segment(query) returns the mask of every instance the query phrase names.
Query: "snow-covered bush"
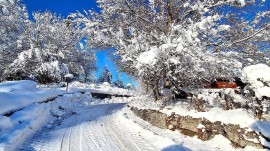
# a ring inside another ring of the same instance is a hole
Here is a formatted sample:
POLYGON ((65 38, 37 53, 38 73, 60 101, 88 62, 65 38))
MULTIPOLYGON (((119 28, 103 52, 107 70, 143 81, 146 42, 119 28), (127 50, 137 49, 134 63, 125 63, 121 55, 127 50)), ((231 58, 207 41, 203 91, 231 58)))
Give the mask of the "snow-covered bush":
POLYGON ((255 97, 259 99, 261 99, 264 97, 270 97, 270 68, 268 65, 264 64, 256 64, 258 65, 253 65, 245 67, 242 72, 242 81, 249 84, 249 88, 253 90, 255 93, 255 97))
POLYGON ((239 108, 245 107, 246 103, 246 100, 239 94, 237 94, 235 89, 227 88, 223 89, 199 89, 195 91, 192 92, 192 97, 188 99, 190 107, 199 111, 206 111, 212 108, 220 108, 224 110, 231 110, 239 108))
POLYGON ((41 83, 47 84, 46 83, 58 82, 63 81, 63 78, 65 74, 69 73, 68 69, 66 65, 62 63, 59 63, 59 61, 54 61, 52 62, 46 62, 41 64, 41 66, 36 69, 36 74, 35 79, 41 83))
POLYGON ((49 55, 48 53, 44 52, 38 48, 32 48, 19 54, 18 58, 10 65, 8 69, 6 69, 4 74, 6 79, 9 80, 33 79, 34 79, 41 83, 46 83, 57 82, 62 80, 63 76, 69 72, 67 67, 65 64, 61 63, 54 58, 54 57, 49 55))
POLYGON ((264 64, 256 64, 258 65, 253 65, 245 67, 242 71, 242 78, 243 82, 247 83, 246 89, 249 97, 249 101, 251 102, 253 109, 254 107, 255 115, 260 119, 261 119, 264 112, 269 112, 270 98, 270 68, 268 65, 264 64))

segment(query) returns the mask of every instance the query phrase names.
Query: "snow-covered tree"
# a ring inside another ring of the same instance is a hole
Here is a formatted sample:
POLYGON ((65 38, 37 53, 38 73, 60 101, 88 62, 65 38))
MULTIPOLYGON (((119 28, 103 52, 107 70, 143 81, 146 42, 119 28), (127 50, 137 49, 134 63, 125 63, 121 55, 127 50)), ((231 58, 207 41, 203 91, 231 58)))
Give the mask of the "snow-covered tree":
POLYGON ((2 79, 2 75, 4 71, 8 66, 9 64, 13 62, 21 51, 25 49, 28 49, 30 45, 27 45, 27 40, 24 34, 29 21, 28 18, 27 10, 26 10, 25 6, 21 5, 17 0, 1 0, 0 3, 0 36, 1 34, 0 41, 0 76, 2 79))
POLYGON ((83 36, 80 26, 68 18, 64 19, 48 11, 43 13, 33 13, 34 21, 29 23, 26 36, 31 46, 31 48, 27 50, 23 50, 14 61, 10 64, 8 69, 5 70, 5 74, 6 78, 11 79, 22 79, 31 77, 35 77, 35 79, 42 83, 59 81, 63 80, 63 75, 64 75, 70 72, 73 74, 78 76, 82 73, 87 73, 95 67, 93 67, 95 60, 94 54, 90 53, 86 53, 85 51, 79 49, 79 44, 83 36))
MULTIPOLYGON (((117 71, 117 79, 114 83, 114 85, 120 88, 124 88, 124 84, 120 75, 119 71, 117 71)), ((117 69, 116 68, 116 70, 117 70, 117 69)))
POLYGON ((264 64, 255 64, 257 65, 253 65, 245 67, 242 71, 242 77, 241 77, 244 82, 247 83, 246 90, 246 92, 249 97, 248 96, 249 105, 252 106, 255 112, 255 116, 260 119, 262 119, 263 112, 264 113, 265 113, 269 112, 270 108, 269 109, 270 101, 270 67, 264 64))
POLYGON ((243 64, 243 66, 247 66, 251 64, 261 63, 265 63, 269 62, 270 56, 270 50, 269 48, 270 44, 269 40, 270 34, 270 10, 267 6, 267 2, 261 3, 265 1, 256 1, 255 3, 251 3, 245 7, 241 8, 233 9, 226 11, 223 18, 223 22, 226 22, 229 26, 230 30, 226 30, 222 33, 217 36, 219 36, 218 40, 214 39, 209 45, 215 45, 216 51, 229 51, 233 52, 231 56, 240 60, 243 64))
POLYGON ((74 55, 73 53, 73 57, 68 60, 72 62, 73 62, 73 66, 69 66, 69 68, 72 73, 76 73, 77 76, 81 74, 83 75, 83 81, 85 82, 94 81, 95 72, 97 69, 96 64, 96 60, 97 60, 95 51, 89 50, 79 49, 74 55))
POLYGON ((114 82, 114 85, 120 88, 124 88, 124 85, 122 80, 118 80, 114 82))
POLYGON ((112 83, 112 75, 108 68, 107 64, 104 69, 103 75, 104 79, 104 82, 112 83))
POLYGON ((112 83, 112 75, 108 68, 108 66, 106 65, 102 74, 98 79, 97 81, 100 83, 107 82, 108 83, 112 83))
MULTIPOLYGON (((209 41, 216 38, 219 33, 230 29, 228 24, 222 24, 222 14, 219 9, 225 6, 235 6, 240 7, 246 5, 245 1, 232 0, 228 1, 200 0, 139 0, 135 1, 127 0, 101 0, 96 1, 102 10, 100 16, 91 13, 91 17, 82 17, 86 26, 90 24, 88 32, 91 37, 87 39, 88 44, 94 48, 103 48, 112 47, 116 49, 115 54, 119 56, 116 61, 122 70, 139 78, 153 89, 154 94, 158 100, 160 96, 159 88, 162 81, 170 81, 173 90, 177 90, 182 87, 187 86, 195 86, 216 77, 232 77, 240 71, 241 65, 236 59, 229 57, 227 53, 221 52, 215 52, 213 48, 209 46, 209 41)), ((82 16, 82 14, 77 15, 82 16)))

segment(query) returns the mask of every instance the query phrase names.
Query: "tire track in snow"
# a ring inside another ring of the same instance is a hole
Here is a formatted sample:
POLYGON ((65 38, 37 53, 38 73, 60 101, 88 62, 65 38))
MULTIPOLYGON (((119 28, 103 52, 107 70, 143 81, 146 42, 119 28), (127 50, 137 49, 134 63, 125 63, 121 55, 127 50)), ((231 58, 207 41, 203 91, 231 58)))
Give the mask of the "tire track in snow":
POLYGON ((110 123, 106 123, 106 129, 111 138, 112 139, 118 144, 117 146, 119 147, 121 151, 130 151, 128 150, 135 151, 140 151, 140 150, 136 144, 131 140, 129 139, 131 138, 124 136, 126 135, 121 134, 121 132, 119 131, 117 131, 111 127, 114 126, 110 123))
POLYGON ((134 143, 135 144, 140 147, 138 148, 143 151, 147 151, 158 150, 155 147, 148 143, 150 141, 148 140, 147 140, 142 137, 141 137, 140 133, 135 132, 134 129, 133 129, 129 126, 128 125, 130 124, 124 125, 126 124, 121 123, 121 126, 120 123, 116 123, 118 124, 114 127, 118 128, 118 130, 120 130, 119 127, 121 127, 125 130, 125 134, 124 135, 128 134, 130 138, 134 143))
POLYGON ((157 150, 149 142, 138 135, 138 133, 133 131, 131 127, 124 122, 118 122, 118 113, 116 112, 112 113, 112 111, 119 109, 124 106, 121 104, 107 104, 105 105, 101 105, 86 107, 84 107, 78 110, 76 115, 72 115, 63 120, 61 125, 57 126, 52 129, 48 129, 42 130, 38 132, 30 139, 23 144, 22 150, 31 151, 37 150, 40 151, 89 151, 87 150, 98 151, 100 150, 105 151, 144 151, 157 150))
POLYGON ((70 128, 66 128, 68 129, 64 132, 62 141, 60 151, 68 151, 69 149, 70 143, 69 145, 70 140, 71 130, 70 128))
MULTIPOLYGON (((110 116, 105 117, 107 118, 107 119, 105 124, 107 128, 107 130, 113 139, 114 137, 115 141, 117 141, 125 147, 120 149, 122 150, 139 151, 146 151, 157 150, 156 148, 151 145, 153 144, 148 143, 148 141, 144 139, 133 130, 128 123, 124 123, 116 120, 119 114, 118 111, 110 116)), ((114 109, 110 108, 112 109, 107 110, 107 112, 110 112, 114 110, 114 109)))

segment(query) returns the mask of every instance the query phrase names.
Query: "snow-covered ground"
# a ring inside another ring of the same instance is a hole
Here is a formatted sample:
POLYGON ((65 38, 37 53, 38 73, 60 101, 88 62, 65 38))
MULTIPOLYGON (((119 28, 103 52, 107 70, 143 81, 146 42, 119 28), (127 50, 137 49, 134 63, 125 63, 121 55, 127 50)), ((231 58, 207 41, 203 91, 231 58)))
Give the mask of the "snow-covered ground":
MULTIPOLYGON (((95 85, 90 86, 85 84, 81 84, 78 82, 73 82, 70 87, 69 91, 65 91, 64 92, 65 88, 53 87, 42 86, 33 81, 25 80, 21 81, 11 81, 5 82, 0 84, 0 150, 13 150, 17 146, 23 142, 26 138, 39 129, 49 120, 52 115, 61 118, 63 112, 59 111, 56 113, 54 112, 58 110, 59 105, 55 104, 51 104, 51 102, 46 102, 52 99, 57 98, 55 102, 59 102, 58 100, 66 100, 65 105, 70 105, 72 101, 81 100, 79 101, 87 100, 86 104, 95 104, 100 103, 100 100, 92 99, 91 91, 102 93, 112 93, 117 94, 128 95, 133 92, 127 90, 116 88, 110 88, 106 83, 100 86, 98 90, 94 90, 95 85), (84 86, 84 90, 83 90, 80 86, 84 86), (83 94, 79 92, 86 92, 83 94)), ((118 101, 113 98, 109 101, 118 101)), ((105 99, 104 102, 108 101, 108 99, 105 99)))
POLYGON ((25 80, 21 81, 10 81, 0 84, 0 107, 1 105, 0 111, 0 115, 3 114, 20 109, 24 107, 34 103, 35 102, 40 102, 56 97, 65 93, 65 91, 59 90, 44 90, 37 88, 37 83, 33 81, 28 80, 25 80))
MULTIPOLYGON (((79 150, 113 150, 111 151, 126 150, 132 151, 141 150, 160 150, 164 151, 179 150, 234 150, 257 150, 249 146, 243 149, 236 149, 232 148, 230 141, 220 135, 209 141, 204 142, 194 137, 185 136, 176 131, 163 130, 153 126, 134 115, 132 111, 127 106, 128 102, 130 106, 136 104, 141 108, 155 108, 159 109, 159 104, 149 102, 145 104, 145 97, 141 97, 118 98, 114 97, 102 100, 92 98, 91 91, 87 91, 83 94, 72 89, 76 86, 87 90, 93 90, 96 86, 88 87, 84 84, 80 85, 76 83, 71 84, 71 88, 68 92, 62 91, 58 88, 47 88, 40 86, 36 89, 36 84, 30 81, 22 81, 18 82, 9 82, 1 85, 1 93, 12 93, 16 96, 16 92, 28 92, 27 95, 39 97, 33 94, 40 91, 49 93, 56 90, 63 93, 54 100, 47 102, 40 101, 36 102, 34 97, 27 106, 19 104, 21 110, 9 115, 0 114, 0 151, 25 150, 40 150, 45 151, 70 150, 74 151, 79 150), (31 93, 32 89, 36 90, 31 93)), ((254 123, 253 129, 264 130, 268 127, 267 123, 254 123)), ((161 111, 169 113, 171 109, 166 108, 161 111)), ((217 120, 221 115, 212 120, 217 120)), ((240 117, 245 121, 245 116, 240 117)), ((115 89, 105 86, 109 89, 115 89)), ((14 98, 20 98, 19 95, 14 98)), ((121 94, 118 90, 116 93, 121 94)), ((47 99, 51 97, 49 94, 47 99)), ((8 110, 13 111, 17 109, 8 110)), ((237 113, 231 113, 232 115, 237 113)))
MULTIPOLYGON (((157 128, 140 119, 133 114, 126 105, 126 103, 110 103, 113 102, 127 102, 132 100, 132 98, 115 98, 111 100, 104 101, 102 100, 91 103, 93 101, 82 99, 75 99, 73 95, 68 95, 50 104, 55 107, 60 106, 62 107, 55 110, 56 114, 59 110, 62 114, 60 120, 53 112, 47 125, 41 129, 23 143, 18 149, 25 150, 43 150, 45 151, 70 150, 74 151, 79 150, 102 150, 121 151, 125 150, 132 151, 145 151, 150 150, 154 151, 159 150, 166 151, 177 150, 210 150, 214 151, 221 150, 236 150, 230 146, 230 142, 222 136, 216 136, 213 140, 204 142, 195 137, 191 138, 183 135, 178 132, 174 132, 157 128)), ((254 150, 254 148, 246 148, 243 150, 254 150)))
MULTIPOLYGON (((112 86, 108 83, 106 82, 99 84, 85 83, 81 83, 77 81, 74 81, 70 83, 68 87, 69 87, 68 89, 69 93, 78 92, 86 92, 84 91, 95 93, 104 93, 114 95, 120 94, 122 95, 126 95, 130 96, 131 95, 135 95, 135 92, 132 90, 125 89, 116 87, 117 86, 112 86)), ((39 85, 39 87, 43 89, 47 89, 66 90, 66 87, 61 88, 60 86, 59 88, 59 84, 54 84, 52 85, 39 85)), ((61 83, 64 84, 66 83, 61 83)))

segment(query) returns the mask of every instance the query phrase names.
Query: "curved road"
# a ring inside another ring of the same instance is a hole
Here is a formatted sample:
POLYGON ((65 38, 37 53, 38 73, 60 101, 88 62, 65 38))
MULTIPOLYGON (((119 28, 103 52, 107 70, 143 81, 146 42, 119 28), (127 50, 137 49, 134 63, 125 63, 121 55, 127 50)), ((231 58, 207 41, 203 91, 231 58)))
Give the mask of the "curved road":
POLYGON ((45 127, 39 131, 35 133, 32 137, 25 141, 23 145, 17 150, 30 151, 156 151, 160 150, 165 151, 185 151, 196 150, 201 151, 205 150, 209 151, 226 150, 233 150, 233 148, 228 149, 228 145, 224 145, 225 141, 221 138, 217 138, 215 141, 203 142, 200 140, 182 135, 177 132, 173 132, 168 130, 164 130, 154 127, 135 116, 126 106, 126 104, 120 103, 116 103, 112 104, 84 105, 81 107, 72 107, 67 110, 67 115, 61 121, 57 121, 50 129, 45 127))
POLYGON ((44 128, 40 131, 39 131, 24 143, 20 150, 31 151, 35 150, 36 151, 85 151, 89 150, 96 151, 107 151, 105 150, 116 151, 120 150, 122 151, 129 150, 127 151, 148 150, 154 150, 158 149, 148 142, 139 134, 132 130, 130 126, 123 120, 124 116, 120 117, 117 113, 117 110, 122 108, 125 104, 102 104, 100 105, 90 106, 82 108, 74 114, 72 114, 68 117, 62 121, 60 125, 50 129, 44 128))

